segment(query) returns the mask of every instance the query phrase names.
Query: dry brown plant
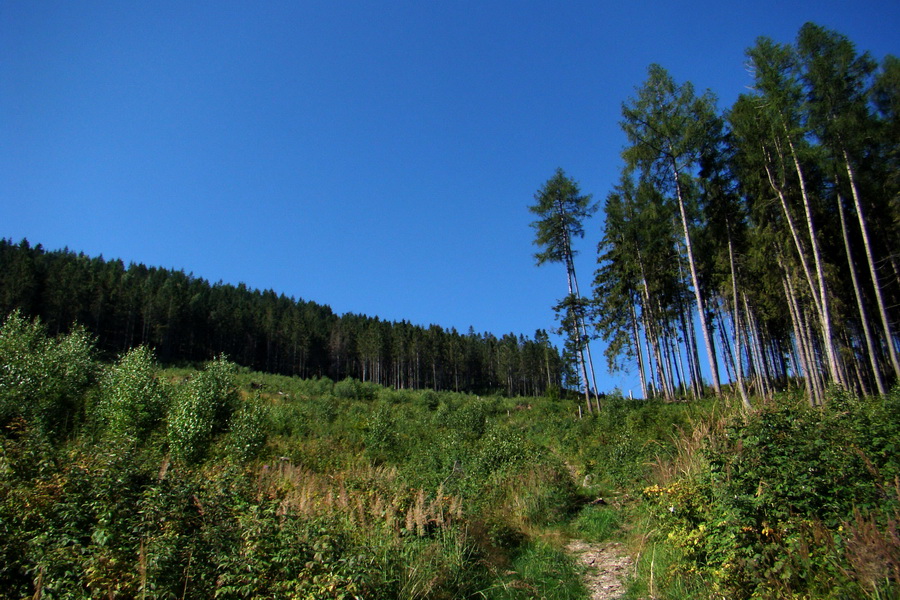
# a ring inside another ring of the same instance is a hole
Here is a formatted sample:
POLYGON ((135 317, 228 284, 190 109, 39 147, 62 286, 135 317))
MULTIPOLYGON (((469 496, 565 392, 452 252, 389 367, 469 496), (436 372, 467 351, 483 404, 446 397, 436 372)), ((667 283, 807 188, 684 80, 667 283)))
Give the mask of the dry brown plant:
POLYGON ((462 518, 462 502, 458 497, 445 495, 442 486, 432 496, 423 489, 413 490, 399 486, 395 470, 369 467, 333 474, 323 474, 285 461, 274 466, 262 468, 257 480, 257 498, 279 501, 278 515, 292 515, 312 518, 323 517, 338 518, 360 531, 379 528, 401 534, 424 536, 437 529, 447 529, 462 518))

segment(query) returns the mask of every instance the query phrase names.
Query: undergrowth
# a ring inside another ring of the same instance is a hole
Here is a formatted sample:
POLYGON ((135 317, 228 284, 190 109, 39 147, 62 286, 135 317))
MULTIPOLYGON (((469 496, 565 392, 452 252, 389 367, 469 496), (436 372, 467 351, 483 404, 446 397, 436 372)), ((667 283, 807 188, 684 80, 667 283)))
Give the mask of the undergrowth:
POLYGON ((97 360, 90 340, 81 330, 52 339, 38 321, 27 322, 14 312, 0 328, 0 530, 0 598, 121 598, 480 599, 587 599, 579 567, 563 548, 570 537, 596 543, 623 539, 636 559, 630 598, 897 598, 900 575, 900 466, 897 459, 900 419, 900 388, 885 398, 859 399, 834 390, 824 408, 812 409, 790 395, 762 403, 745 415, 736 403, 713 400, 672 404, 607 397, 602 412, 579 420, 576 401, 563 398, 513 398, 387 389, 356 380, 300 379, 249 372, 220 357, 200 369, 161 369, 149 348, 134 349, 108 365, 97 360))
POLYGON ((636 538, 640 558, 635 596, 678 598, 900 598, 900 461, 897 453, 900 436, 900 387, 886 397, 861 399, 833 389, 824 407, 812 408, 796 397, 786 396, 762 403, 751 412, 696 423, 692 435, 682 435, 678 453, 667 463, 656 464, 654 482, 643 490, 639 518, 641 535, 636 538))

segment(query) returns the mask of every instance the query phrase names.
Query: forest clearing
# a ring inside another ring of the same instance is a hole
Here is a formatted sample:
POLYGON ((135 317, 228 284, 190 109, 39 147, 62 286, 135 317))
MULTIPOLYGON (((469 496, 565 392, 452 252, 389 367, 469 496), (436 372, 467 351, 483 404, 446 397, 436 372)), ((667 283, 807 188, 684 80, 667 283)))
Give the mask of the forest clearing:
POLYGON ((590 598, 583 576, 592 569, 576 560, 587 544, 615 543, 615 566, 627 598, 885 598, 897 593, 900 552, 898 537, 900 390, 867 400, 833 388, 823 406, 810 406, 801 389, 780 394, 747 413, 733 390, 726 398, 674 403, 606 396, 602 411, 577 419, 578 398, 510 397, 393 389, 355 380, 303 379, 248 371, 220 358, 201 368, 161 369, 149 349, 139 346, 110 363, 98 362, 92 342, 81 330, 51 338, 43 325, 12 313, 0 331, 0 416, 3 428, 0 473, 0 587, 7 598, 131 597, 136 598, 590 598))
MULTIPOLYGON (((0 600, 169 599, 415 600, 900 599, 900 226, 900 60, 890 55, 879 63, 841 34, 808 22, 791 45, 760 37, 746 54, 752 85, 722 112, 712 91, 698 92, 655 63, 622 106, 623 164, 601 207, 560 167, 533 195, 535 263, 563 265, 567 292, 554 306, 557 328, 501 335, 345 313, 282 293, 203 279, 181 271, 0 239, 0 600), (637 373, 640 394, 599 389, 591 343, 601 341, 607 370, 637 373), (591 217, 603 208, 591 284, 579 287, 575 258, 591 217)), ((503 289, 505 305, 514 305, 518 294, 503 289)))

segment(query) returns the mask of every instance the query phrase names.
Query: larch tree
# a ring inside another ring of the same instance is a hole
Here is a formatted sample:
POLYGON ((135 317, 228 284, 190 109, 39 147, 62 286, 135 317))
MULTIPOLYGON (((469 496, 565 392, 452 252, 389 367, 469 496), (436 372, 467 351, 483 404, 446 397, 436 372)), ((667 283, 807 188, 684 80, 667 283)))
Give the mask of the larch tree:
MULTIPOLYGON (((541 250, 533 255, 538 266, 548 263, 563 263, 566 269, 568 293, 566 297, 557 307, 567 339, 567 343, 576 358, 586 404, 589 412, 593 411, 590 390, 594 377, 585 321, 587 302, 580 296, 574 262, 576 253, 572 245, 573 238, 582 238, 584 234, 583 222, 597 210, 590 195, 583 195, 577 183, 566 175, 562 168, 558 168, 556 172, 534 195, 535 204, 529 207, 530 211, 540 218, 531 223, 536 235, 534 242, 541 250)), ((595 396, 598 410, 600 400, 595 396)))
POLYGON ((707 310, 691 233, 694 219, 689 208, 691 188, 690 181, 699 170, 701 154, 710 142, 710 133, 719 128, 714 98, 710 92, 698 97, 689 81, 679 86, 662 66, 653 63, 648 70, 648 79, 637 92, 637 96, 628 100, 623 106, 621 124, 630 144, 622 154, 628 168, 639 170, 643 178, 650 179, 664 193, 673 195, 677 205, 693 293, 715 394, 721 394, 717 358, 707 314, 707 310))
POLYGON ((867 53, 858 55, 852 42, 844 36, 808 22, 800 29, 797 46, 803 69, 802 73, 808 90, 808 110, 811 127, 828 151, 836 178, 844 179, 852 197, 885 340, 885 344, 896 378, 900 379, 900 364, 891 323, 888 315, 866 215, 867 209, 862 194, 858 171, 870 150, 867 138, 872 136, 875 122, 869 110, 868 93, 876 64, 867 53))
POLYGON ((815 159, 806 157, 815 150, 810 148, 808 119, 798 57, 795 49, 788 45, 777 44, 762 36, 747 52, 754 78, 756 108, 760 114, 765 138, 764 151, 769 158, 766 169, 772 187, 779 197, 802 266, 810 289, 817 315, 830 380, 841 385, 845 385, 840 353, 837 345, 832 312, 832 294, 828 284, 826 262, 821 240, 822 233, 817 214, 820 210, 821 199, 817 198, 810 180, 815 159), (806 228, 806 236, 801 236, 792 216, 792 199, 798 193, 806 228), (811 254, 812 264, 810 268, 808 254, 811 254))

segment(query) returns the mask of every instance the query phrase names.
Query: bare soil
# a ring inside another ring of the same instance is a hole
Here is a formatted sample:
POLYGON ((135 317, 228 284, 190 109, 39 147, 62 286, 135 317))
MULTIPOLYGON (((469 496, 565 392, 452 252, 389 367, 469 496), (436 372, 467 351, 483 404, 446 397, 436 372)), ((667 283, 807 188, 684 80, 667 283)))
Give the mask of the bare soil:
POLYGON ((566 547, 567 551, 574 555, 585 567, 585 583, 590 593, 591 600, 613 600, 622 598, 626 590, 625 583, 626 578, 633 568, 633 559, 626 553, 623 544, 616 542, 608 542, 592 544, 579 540, 572 540, 566 547))

